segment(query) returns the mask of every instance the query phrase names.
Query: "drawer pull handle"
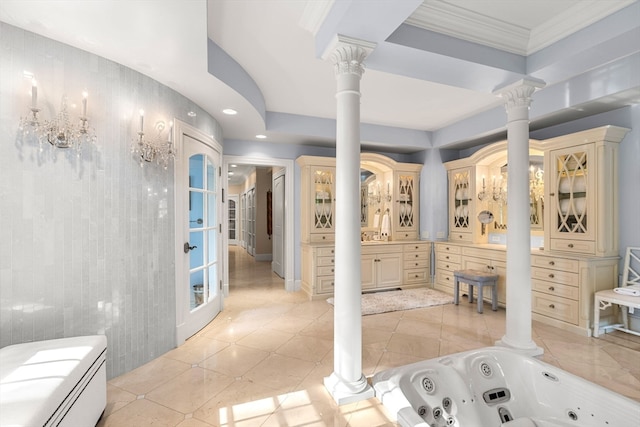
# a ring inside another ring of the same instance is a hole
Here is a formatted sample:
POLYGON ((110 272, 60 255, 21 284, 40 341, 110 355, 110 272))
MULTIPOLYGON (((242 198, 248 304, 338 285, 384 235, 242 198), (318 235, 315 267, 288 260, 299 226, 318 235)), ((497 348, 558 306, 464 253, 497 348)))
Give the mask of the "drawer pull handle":
POLYGON ((331 272, 334 273, 334 269, 331 269, 331 272))
POLYGON ((555 196, 555 193, 550 193, 550 196, 555 196))
POLYGON ((554 304, 550 304, 549 307, 549 308, 554 309, 555 309, 555 305, 554 304))
POLYGON ((549 261, 549 265, 554 266, 555 264, 555 262, 553 261, 549 261))
POLYGON ((548 291, 555 291, 555 288, 552 286, 551 285, 548 289, 550 290, 548 291))
POLYGON ((548 277, 550 278, 554 278, 554 274, 549 274, 548 277))
POLYGON ((450 266, 448 265, 446 265, 446 268, 450 268, 450 266))
POLYGON ((332 283, 329 285, 333 287, 334 286, 334 282, 330 282, 332 283))
POLYGON ((569 249, 570 248, 573 248, 575 246, 572 244, 568 244, 569 249))
POLYGON ((325 240, 326 238, 326 236, 322 236, 322 239, 325 240))
POLYGON ((445 280, 450 281, 450 278, 448 277, 445 278, 447 279, 445 280))
POLYGON ((415 249, 417 250, 420 248, 417 246, 415 246, 415 249))
POLYGON ((449 247, 445 247, 445 250, 449 251, 451 249, 449 247))
POLYGON ((419 274, 415 274, 415 278, 419 278, 420 277, 419 274))
POLYGON ((334 259, 330 259, 332 260, 329 262, 334 263, 334 259))
POLYGON ((420 263, 415 263, 415 266, 418 266, 419 264, 420 263))
POLYGON ((447 256, 444 258, 448 259, 451 257, 447 256))
POLYGON ((329 253, 334 254, 334 250, 330 250, 332 251, 329 253))

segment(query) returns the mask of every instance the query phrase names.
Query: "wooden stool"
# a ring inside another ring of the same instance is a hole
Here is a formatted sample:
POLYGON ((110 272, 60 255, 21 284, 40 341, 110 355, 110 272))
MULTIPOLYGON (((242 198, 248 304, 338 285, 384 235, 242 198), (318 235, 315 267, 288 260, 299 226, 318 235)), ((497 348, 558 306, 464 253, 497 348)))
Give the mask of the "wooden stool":
POLYGON ((468 284, 469 288, 469 302, 473 303, 473 287, 478 286, 477 313, 483 313, 483 286, 492 286, 492 310, 497 311, 497 281, 499 276, 494 274, 476 270, 466 269, 468 270, 462 270, 454 271, 454 304, 458 305, 459 301, 459 281, 468 284))

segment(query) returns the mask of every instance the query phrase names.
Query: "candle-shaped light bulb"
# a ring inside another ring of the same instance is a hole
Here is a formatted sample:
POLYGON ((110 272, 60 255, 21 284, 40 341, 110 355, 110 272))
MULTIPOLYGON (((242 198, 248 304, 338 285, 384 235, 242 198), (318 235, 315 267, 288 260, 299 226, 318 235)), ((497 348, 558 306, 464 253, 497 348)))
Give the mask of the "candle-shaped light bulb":
POLYGON ((34 79, 32 79, 32 108, 37 108, 37 81, 34 79))
POLYGON ((143 133, 144 115, 144 110, 142 109, 139 110, 140 118, 140 133, 143 133))
POLYGON ((485 187, 485 177, 483 174, 482 179, 482 185, 484 189, 485 187))
POLYGON ((87 101, 88 95, 87 91, 83 91, 82 93, 83 99, 82 101, 83 105, 83 110, 82 115, 85 119, 86 118, 87 112, 87 101))
POLYGON ((170 144, 172 142, 173 126, 173 121, 170 121, 169 124, 169 131, 168 140, 170 144))

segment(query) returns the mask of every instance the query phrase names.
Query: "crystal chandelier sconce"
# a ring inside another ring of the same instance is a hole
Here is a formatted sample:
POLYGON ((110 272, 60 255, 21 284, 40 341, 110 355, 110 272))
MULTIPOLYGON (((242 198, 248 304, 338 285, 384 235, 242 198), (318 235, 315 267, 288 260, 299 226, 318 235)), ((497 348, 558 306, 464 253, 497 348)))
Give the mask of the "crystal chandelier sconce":
POLYGON ((544 194, 544 172, 541 168, 537 168, 531 165, 530 170, 530 189, 533 200, 537 200, 542 198, 544 194))
POLYGON ((167 169, 170 163, 175 157, 172 140, 173 128, 173 122, 169 122, 169 130, 167 135, 163 135, 166 127, 165 122, 161 121, 156 122, 155 127, 156 135, 145 138, 144 127, 144 111, 140 109, 140 125, 138 133, 138 138, 133 140, 132 145, 132 153, 137 156, 141 167, 146 163, 155 162, 167 169))
POLYGON ((506 188, 502 188, 502 183, 505 179, 501 179, 500 185, 496 185, 496 179, 494 175, 493 180, 493 184, 491 190, 488 192, 485 183, 485 177, 482 178, 482 189, 477 196, 480 201, 484 201, 490 197, 495 202, 502 203, 506 204, 507 197, 507 193, 506 188))
POLYGON ((38 116, 40 111, 37 105, 37 83, 35 79, 32 79, 32 88, 31 92, 32 102, 29 115, 20 119, 20 129, 24 135, 34 135, 40 143, 41 147, 44 142, 47 142, 56 148, 66 149, 71 148, 75 149, 79 155, 83 143, 95 143, 96 139, 95 132, 88 126, 87 107, 87 103, 88 93, 84 90, 82 102, 82 114, 77 122, 71 121, 68 109, 67 97, 63 95, 60 111, 52 120, 46 120, 41 124, 38 116))

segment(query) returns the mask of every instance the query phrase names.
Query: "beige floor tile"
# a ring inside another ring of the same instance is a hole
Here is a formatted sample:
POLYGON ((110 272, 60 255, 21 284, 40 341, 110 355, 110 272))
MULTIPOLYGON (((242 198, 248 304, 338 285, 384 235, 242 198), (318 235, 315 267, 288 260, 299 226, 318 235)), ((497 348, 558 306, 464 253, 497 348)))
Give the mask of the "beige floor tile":
POLYGON ((203 368, 211 370, 233 377, 241 376, 254 367, 263 360, 268 357, 269 353, 265 351, 251 348, 240 345, 234 344, 225 348, 219 352, 203 361, 198 365, 203 368))
POLYGON ((233 378, 216 372, 198 367, 194 367, 162 385, 145 395, 145 398, 185 414, 191 413, 204 404, 213 395, 217 394, 230 384, 234 382, 233 378))
POLYGON ((315 362, 322 360, 325 355, 333 348, 333 340, 328 340, 314 337, 304 336, 296 336, 275 350, 277 354, 294 358, 315 362))
POLYGON ((295 335, 291 333, 288 333, 266 328, 260 328, 238 341, 237 344, 248 347, 263 350, 269 352, 273 352, 288 341, 292 339, 295 335))
POLYGON ((162 357, 160 357, 151 362, 117 378, 112 379, 110 383, 119 388, 130 392, 136 395, 142 395, 147 393, 171 379, 188 370, 191 369, 191 365, 186 363, 162 357))
POLYGON ((103 417, 98 424, 99 427, 122 427, 126 426, 147 427, 171 427, 176 426, 184 420, 184 415, 179 412, 170 409, 146 399, 139 399, 134 401, 107 417, 103 417))
POLYGON ((276 354, 272 354, 257 365, 245 374, 244 378, 253 382, 278 389, 282 389, 293 390, 313 369, 317 365, 313 362, 276 354))
MULTIPOLYGON (((107 408, 99 426, 109 426, 252 427, 325 426, 329 427, 394 426, 393 418, 375 398, 338 407, 322 383, 333 371, 333 307, 324 300, 312 301, 302 292, 285 292, 283 281, 270 272, 270 262, 256 262, 240 248, 231 249, 230 294, 220 315, 182 346, 143 366, 109 382, 107 408)), ((468 304, 465 297, 459 306, 449 305, 366 316, 362 316, 362 369, 365 376, 370 377, 383 370, 449 354, 490 346, 505 333, 505 310, 491 311, 487 302, 483 314, 477 314, 475 304, 468 304)), ((582 336, 534 321, 531 338, 544 350, 541 360, 640 402, 640 338, 616 330, 597 339, 582 336)))
POLYGON ((230 345, 230 343, 214 339, 204 336, 196 336, 186 341, 183 345, 168 352, 162 357, 164 357, 184 362, 190 364, 190 365, 199 363, 230 345))

